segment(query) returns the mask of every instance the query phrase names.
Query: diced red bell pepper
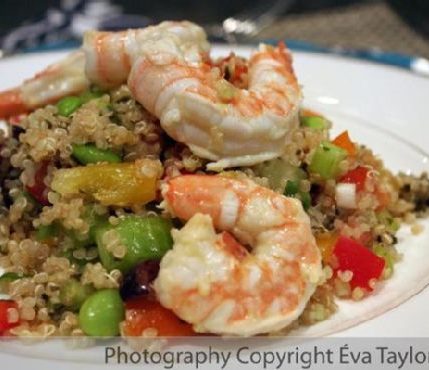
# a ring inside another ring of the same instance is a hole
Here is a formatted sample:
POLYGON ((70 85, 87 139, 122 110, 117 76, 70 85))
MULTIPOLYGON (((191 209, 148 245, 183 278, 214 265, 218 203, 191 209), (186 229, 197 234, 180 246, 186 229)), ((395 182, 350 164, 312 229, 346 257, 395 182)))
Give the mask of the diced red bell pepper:
POLYGON ((46 162, 42 162, 35 172, 34 183, 32 186, 27 186, 26 189, 40 204, 45 206, 50 204, 47 198, 46 191, 47 188, 44 182, 45 176, 46 178, 49 162, 44 161, 46 162))
POLYGON ((191 325, 179 319, 172 311, 165 308, 157 301, 146 298, 136 298, 125 302, 127 311, 125 324, 124 325, 124 333, 128 336, 141 336, 144 329, 156 328, 158 336, 191 336, 196 334, 193 330, 191 325))
POLYGON ((8 310, 12 308, 17 308, 17 303, 11 300, 0 300, 0 335, 1 335, 6 331, 18 325, 18 322, 12 323, 11 324, 8 320, 8 310))
POLYGON ((344 183, 352 183, 356 185, 356 190, 361 192, 364 188, 367 177, 369 171, 369 167, 359 166, 352 170, 351 170, 344 175, 339 181, 339 182, 344 183))
POLYGON ((339 147, 340 147, 348 152, 348 154, 352 156, 356 155, 356 148, 355 144, 351 141, 347 131, 344 131, 335 138, 332 142, 334 144, 339 147))
POLYGON ((349 271, 353 272, 353 277, 350 283, 352 288, 358 287, 373 290, 369 284, 370 280, 375 279, 379 279, 385 267, 385 260, 375 254, 367 248, 359 243, 345 236, 340 236, 334 247, 333 254, 336 258, 336 271, 349 271))

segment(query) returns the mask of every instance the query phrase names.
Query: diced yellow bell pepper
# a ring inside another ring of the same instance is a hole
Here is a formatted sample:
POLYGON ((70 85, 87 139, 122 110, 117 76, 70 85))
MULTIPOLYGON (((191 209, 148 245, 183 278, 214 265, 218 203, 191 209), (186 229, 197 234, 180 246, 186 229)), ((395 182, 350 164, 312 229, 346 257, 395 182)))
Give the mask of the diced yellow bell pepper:
POLYGON ((63 195, 69 195, 83 193, 90 195, 103 205, 127 206, 140 205, 147 203, 155 199, 156 195, 156 184, 161 171, 160 161, 144 159, 128 163, 112 163, 92 165, 58 170, 54 175, 51 185, 51 189, 63 195))
POLYGON ((317 246, 318 246, 321 253, 323 262, 325 263, 329 263, 332 255, 333 249, 334 246, 338 238, 338 234, 331 232, 326 232, 319 234, 316 236, 316 240, 317 246))

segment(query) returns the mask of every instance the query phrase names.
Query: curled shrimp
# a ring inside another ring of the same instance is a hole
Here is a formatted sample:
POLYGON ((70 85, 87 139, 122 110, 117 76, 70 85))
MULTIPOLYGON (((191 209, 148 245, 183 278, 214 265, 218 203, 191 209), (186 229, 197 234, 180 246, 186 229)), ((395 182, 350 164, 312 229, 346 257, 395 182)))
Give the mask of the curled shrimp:
POLYGON ((316 287, 322 275, 321 257, 310 228, 310 222, 299 201, 289 198, 257 185, 249 180, 237 180, 225 177, 205 175, 184 175, 172 179, 164 186, 163 193, 166 209, 175 216, 188 221, 182 229, 173 233, 174 247, 161 259, 160 272, 153 286, 162 305, 172 310, 182 319, 192 324, 196 331, 220 334, 247 336, 279 330, 285 327, 299 316, 316 287), (224 232, 216 235, 215 228, 224 232), (244 245, 250 246, 250 251, 244 245))
POLYGON ((218 75, 214 74, 212 69, 205 63, 191 64, 170 52, 161 52, 140 58, 132 68, 128 83, 135 98, 148 110, 160 119, 161 126, 174 140, 185 143, 196 155, 216 162, 208 164, 208 169, 219 170, 226 167, 251 165, 283 155, 290 140, 289 135, 298 124, 298 113, 302 95, 294 73, 290 53, 283 44, 276 48, 262 44, 259 51, 253 54, 249 61, 249 89, 238 89, 218 75))
POLYGON ((205 33, 199 26, 189 22, 178 22, 166 21, 158 25, 145 28, 118 32, 105 32, 89 31, 85 35, 82 49, 72 53, 63 60, 50 66, 30 79, 25 81, 21 86, 0 93, 0 119, 32 110, 38 107, 56 101, 65 96, 79 94, 88 88, 91 82, 103 87, 111 88, 119 85, 127 80, 130 70, 136 59, 143 55, 155 53, 162 50, 169 50, 182 57, 189 62, 199 58, 208 48, 205 33))

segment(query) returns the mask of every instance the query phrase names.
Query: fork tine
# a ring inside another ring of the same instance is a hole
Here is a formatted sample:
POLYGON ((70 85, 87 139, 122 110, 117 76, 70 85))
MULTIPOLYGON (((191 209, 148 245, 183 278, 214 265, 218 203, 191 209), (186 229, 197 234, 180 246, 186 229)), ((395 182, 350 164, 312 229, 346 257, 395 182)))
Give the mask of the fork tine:
POLYGON ((228 38, 237 43, 237 36, 240 37, 251 38, 256 36, 264 28, 275 21, 279 16, 295 2, 295 0, 267 0, 265 1, 261 1, 254 7, 249 8, 235 15, 224 20, 222 24, 225 33, 225 37, 229 42, 228 38))

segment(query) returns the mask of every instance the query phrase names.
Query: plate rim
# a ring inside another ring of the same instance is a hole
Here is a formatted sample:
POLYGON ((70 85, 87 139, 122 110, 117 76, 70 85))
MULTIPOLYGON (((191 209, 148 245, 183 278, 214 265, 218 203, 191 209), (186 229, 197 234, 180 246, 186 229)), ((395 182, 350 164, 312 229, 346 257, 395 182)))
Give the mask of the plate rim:
MULTIPOLYGON (((359 64, 363 66, 373 67, 377 69, 387 70, 408 76, 417 78, 417 79, 429 82, 429 78, 411 70, 388 64, 380 63, 373 61, 360 58, 354 56, 337 54, 333 53, 317 51, 308 51, 298 50, 291 48, 292 56, 296 55, 304 55, 336 60, 336 61, 355 64, 359 64)), ((9 61, 18 58, 37 56, 45 56, 51 54, 61 54, 77 50, 80 48, 73 48, 66 47, 50 50, 37 50, 25 51, 0 57, 0 64, 4 61, 9 61)), ((248 51, 256 50, 260 44, 272 45, 272 43, 262 40, 257 43, 248 43, 232 44, 217 42, 211 44, 211 49, 221 48, 224 49, 230 48, 232 53, 234 48, 243 49, 248 49, 248 51)))

